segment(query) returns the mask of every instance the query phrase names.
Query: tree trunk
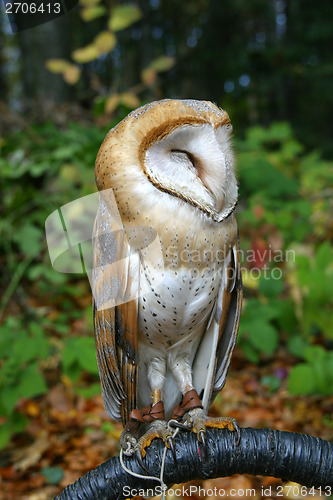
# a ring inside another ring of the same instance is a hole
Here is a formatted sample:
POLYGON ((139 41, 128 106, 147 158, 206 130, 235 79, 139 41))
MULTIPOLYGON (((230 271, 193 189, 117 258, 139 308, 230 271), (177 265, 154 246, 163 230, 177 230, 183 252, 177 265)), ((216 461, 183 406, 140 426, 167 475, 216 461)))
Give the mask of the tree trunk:
POLYGON ((66 14, 51 21, 35 27, 25 30, 19 32, 19 39, 22 62, 22 73, 24 100, 29 101, 33 99, 42 102, 49 101, 60 102, 69 100, 71 93, 71 88, 64 82, 61 74, 52 74, 45 66, 46 60, 52 58, 60 58, 69 59, 70 47, 70 26, 71 14, 66 14))

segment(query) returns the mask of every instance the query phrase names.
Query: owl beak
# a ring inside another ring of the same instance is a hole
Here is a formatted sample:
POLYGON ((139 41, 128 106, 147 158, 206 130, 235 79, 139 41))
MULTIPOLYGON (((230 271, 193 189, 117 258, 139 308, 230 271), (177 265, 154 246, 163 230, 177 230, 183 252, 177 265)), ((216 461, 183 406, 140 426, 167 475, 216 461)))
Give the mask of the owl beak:
POLYGON ((199 173, 200 180, 211 195, 213 200, 213 205, 216 212, 219 213, 223 206, 225 196, 224 195, 223 189, 219 186, 215 176, 210 176, 206 173, 202 173, 201 176, 199 173))
POLYGON ((215 207, 217 212, 220 212, 222 208, 224 200, 224 195, 220 196, 214 196, 214 195, 212 192, 215 202, 215 207))

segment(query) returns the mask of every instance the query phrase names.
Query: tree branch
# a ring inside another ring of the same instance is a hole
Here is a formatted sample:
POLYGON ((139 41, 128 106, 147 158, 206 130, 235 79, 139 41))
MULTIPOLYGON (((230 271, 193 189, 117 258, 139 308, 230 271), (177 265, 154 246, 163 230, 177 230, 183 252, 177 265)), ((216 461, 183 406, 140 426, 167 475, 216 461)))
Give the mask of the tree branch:
MULTIPOLYGON (((175 437, 177 461, 175 466, 170 450, 167 450, 164 474, 164 482, 169 486, 176 483, 181 483, 196 479, 204 479, 230 476, 237 473, 244 474, 271 476, 299 483, 305 486, 318 488, 333 487, 333 444, 322 439, 300 434, 263 429, 242 428, 240 445, 235 446, 235 433, 227 430, 207 429, 207 458, 204 457, 196 435, 192 432, 181 432, 175 437)), ((128 497, 128 490, 147 490, 160 485, 157 481, 135 478, 122 469, 119 457, 114 457, 91 471, 64 490, 55 500, 118 500, 128 497)), ((144 463, 150 475, 159 477, 164 447, 162 440, 156 439, 148 448, 144 463)), ((134 457, 124 457, 124 462, 127 468, 141 475, 147 474, 139 465, 134 457)))

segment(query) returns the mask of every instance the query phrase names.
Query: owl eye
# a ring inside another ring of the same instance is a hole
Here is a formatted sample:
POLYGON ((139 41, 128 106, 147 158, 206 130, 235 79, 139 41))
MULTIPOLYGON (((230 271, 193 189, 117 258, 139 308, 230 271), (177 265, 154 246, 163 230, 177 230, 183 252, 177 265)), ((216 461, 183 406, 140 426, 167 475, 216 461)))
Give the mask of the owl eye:
POLYGON ((194 168, 196 168, 196 161, 194 156, 189 152, 185 150, 176 149, 172 149, 170 150, 171 152, 173 157, 180 160, 184 160, 185 159, 189 161, 194 168))

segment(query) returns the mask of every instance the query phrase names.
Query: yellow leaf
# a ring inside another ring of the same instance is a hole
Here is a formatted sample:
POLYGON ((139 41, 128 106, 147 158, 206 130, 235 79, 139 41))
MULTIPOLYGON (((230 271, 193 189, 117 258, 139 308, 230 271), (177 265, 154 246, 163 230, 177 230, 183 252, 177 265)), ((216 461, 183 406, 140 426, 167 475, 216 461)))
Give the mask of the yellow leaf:
POLYGON ((125 93, 120 94, 120 99, 123 104, 129 108, 131 108, 133 109, 139 106, 140 104, 139 98, 133 93, 129 92, 125 92, 125 93))
POLYGON ((61 167, 59 174, 60 178, 66 180, 64 181, 75 182, 77 179, 79 174, 79 170, 75 164, 68 163, 64 163, 61 167))
POLYGON ((117 40, 114 34, 108 31, 103 31, 95 38, 93 43, 94 45, 97 49, 99 53, 107 53, 111 51, 115 46, 117 42, 117 40))
POLYGON ((117 107, 119 102, 119 95, 117 94, 112 94, 112 95, 108 97, 105 103, 105 111, 107 114, 111 114, 117 107))
POLYGON ((47 69, 53 73, 63 73, 70 64, 69 62, 63 59, 48 59, 45 64, 47 69))
POLYGON ((242 281, 245 288, 248 288, 253 290, 257 290, 259 285, 259 283, 258 276, 251 273, 251 270, 246 269, 242 269, 242 281))
POLYGON ((78 82, 81 72, 78 66, 74 65, 69 65, 66 69, 63 74, 63 77, 67 84, 73 85, 78 82))
POLYGON ((75 61, 79 63, 84 63, 89 62, 95 59, 99 56, 98 48, 91 44, 92 45, 86 45, 88 46, 75 50, 72 54, 72 56, 75 61))
POLYGON ((80 0, 79 3, 80 6, 84 8, 92 7, 95 6, 100 3, 100 0, 80 0))
POLYGON ((170 56, 162 56, 152 61, 149 66, 151 68, 158 72, 168 71, 170 69, 174 66, 175 62, 175 58, 174 58, 170 56))
POLYGON ((134 5, 120 5, 115 7, 112 11, 108 24, 109 29, 113 31, 119 31, 126 28, 136 22, 142 17, 142 13, 138 6, 134 5))
POLYGON ((144 84, 149 86, 153 84, 155 82, 157 75, 157 71, 156 73, 155 69, 148 67, 143 70, 141 74, 141 79, 144 84))
POLYGON ((84 8, 82 9, 80 14, 82 19, 86 22, 88 22, 100 17, 105 14, 106 10, 104 6, 97 5, 95 6, 84 8))

